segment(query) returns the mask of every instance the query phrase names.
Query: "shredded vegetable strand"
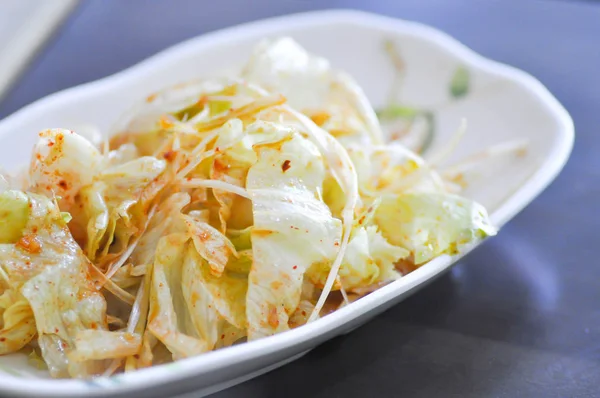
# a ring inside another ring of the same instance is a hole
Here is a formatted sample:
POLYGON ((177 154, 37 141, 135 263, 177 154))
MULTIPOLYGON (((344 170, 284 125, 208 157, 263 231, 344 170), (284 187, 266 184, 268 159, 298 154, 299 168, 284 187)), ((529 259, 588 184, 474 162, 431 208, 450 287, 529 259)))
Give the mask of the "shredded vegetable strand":
POLYGON ((252 200, 251 196, 246 189, 220 180, 199 179, 195 178, 193 179, 185 180, 180 183, 181 186, 187 188, 209 188, 216 189, 236 194, 245 198, 252 200))
POLYGON ((115 284, 115 282, 105 276, 105 274, 93 264, 90 262, 90 268, 99 279, 97 283, 98 288, 104 288, 121 300, 127 304, 132 305, 135 301, 135 297, 126 291, 115 284))
POLYGON ((336 282, 337 283, 340 285, 340 291, 342 295, 343 299, 343 300, 346 305, 350 303, 349 300, 346 290, 342 284, 339 275, 337 275, 336 282))
POLYGON ((161 145, 154 151, 153 156, 158 158, 162 153, 166 152, 168 147, 171 146, 171 140, 165 139, 161 145))
POLYGON ((103 143, 102 149, 102 153, 105 158, 106 161, 108 161, 109 153, 110 153, 110 149, 109 136, 105 136, 104 135, 102 145, 103 143))
POLYGON ((499 156, 510 154, 520 155, 524 153, 529 143, 525 140, 520 139, 499 144, 489 147, 484 150, 471 155, 455 164, 444 168, 442 172, 443 176, 449 176, 468 171, 486 160, 499 156))
POLYGON ((200 143, 190 152, 189 157, 194 157, 194 159, 177 173, 177 178, 182 178, 184 177, 201 163, 202 160, 206 158, 206 156, 199 156, 200 153, 205 150, 206 146, 213 140, 218 136, 219 132, 218 130, 211 133, 202 139, 200 143))
MULTIPOLYGON (((142 282, 139 287, 138 290, 135 303, 133 304, 131 313, 127 325, 127 331, 131 333, 138 333, 144 337, 145 330, 149 307, 149 303, 151 279, 151 274, 149 271, 143 278, 142 282)), ((129 368, 134 368, 135 358, 132 357, 128 357, 125 362, 125 368, 126 372, 129 368)))
POLYGON ((138 288, 134 304, 133 303, 127 326, 127 332, 131 333, 135 332, 141 317, 142 307, 144 300, 147 299, 147 287, 145 284, 145 280, 148 277, 144 277, 144 279, 138 288))
POLYGON ((441 163, 449 157, 456 148, 466 132, 467 128, 467 124, 466 119, 463 118, 458 129, 456 131, 450 140, 450 142, 442 147, 438 152, 431 155, 428 163, 433 167, 440 165, 441 163))
POLYGON ((110 292, 118 298, 124 302, 130 305, 134 303, 135 299, 132 295, 117 285, 111 280, 107 279, 102 287, 110 292))
POLYGON ((121 366, 123 362, 124 358, 116 358, 111 361, 111 363, 106 370, 102 373, 102 377, 109 377, 115 373, 121 366))
POLYGON ((179 151, 181 148, 181 142, 180 135, 176 133, 175 132, 173 140, 172 149, 174 151, 179 151))

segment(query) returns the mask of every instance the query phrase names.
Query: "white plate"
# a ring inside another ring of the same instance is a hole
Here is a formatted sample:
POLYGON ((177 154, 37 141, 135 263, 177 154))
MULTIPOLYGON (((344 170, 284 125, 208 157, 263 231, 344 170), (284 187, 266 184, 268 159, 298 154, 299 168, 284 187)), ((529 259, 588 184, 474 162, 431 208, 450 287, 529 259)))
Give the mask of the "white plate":
MULTIPOLYGON (((538 81, 521 71, 483 58, 443 33, 423 25, 355 11, 323 11, 289 16, 251 23, 198 37, 178 45, 114 76, 57 93, 26 107, 0 123, 0 158, 7 168, 23 164, 27 158, 39 130, 51 127, 79 128, 84 123, 93 123, 106 130, 123 111, 150 93, 166 86, 215 73, 243 63, 255 43, 263 37, 290 35, 311 51, 326 57, 337 67, 345 69, 356 78, 374 104, 382 105, 394 75, 382 43, 387 39, 393 40, 406 62, 406 79, 402 95, 403 102, 434 109, 439 127, 434 145, 443 145, 464 115, 469 121, 469 137, 460 148, 460 155, 496 143, 519 137, 528 139, 531 145, 527 156, 512 164, 498 169, 494 175, 470 185, 467 194, 483 202, 489 208, 494 224, 501 226, 535 198, 556 176, 567 160, 573 143, 573 124, 567 112, 538 81), (448 104, 448 82, 458 66, 466 66, 472 78, 469 94, 448 104)), ((0 366, 8 371, 0 374, 0 393, 52 397, 124 395, 152 397, 198 390, 197 394, 212 392, 259 374, 294 359, 328 339, 350 331, 424 286, 451 266, 459 257, 441 256, 401 279, 314 323, 268 338, 169 364, 109 378, 90 381, 72 380, 52 380, 28 367, 22 354, 0 357, 0 366)))

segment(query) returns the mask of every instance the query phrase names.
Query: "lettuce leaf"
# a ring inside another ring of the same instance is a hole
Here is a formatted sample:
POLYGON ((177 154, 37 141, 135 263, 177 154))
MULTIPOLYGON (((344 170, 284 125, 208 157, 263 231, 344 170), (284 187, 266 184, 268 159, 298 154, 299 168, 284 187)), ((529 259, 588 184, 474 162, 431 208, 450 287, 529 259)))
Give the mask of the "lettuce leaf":
POLYGON ((24 229, 28 222, 30 213, 28 196, 21 191, 9 190, 0 193, 0 243, 15 243, 21 238, 24 229))
POLYGON ((323 58, 310 54, 292 39, 288 37, 271 40, 264 40, 256 46, 252 55, 242 72, 242 77, 258 84, 270 91, 283 94, 291 106, 311 117, 314 122, 344 143, 352 143, 363 145, 382 143, 382 133, 375 113, 358 84, 347 73, 331 68, 328 61, 323 58))
POLYGON ((3 329, 0 334, 5 334, 7 339, 2 346, 4 352, 16 350, 37 333, 39 347, 51 374, 56 377, 88 377, 102 372, 105 366, 101 362, 82 360, 72 360, 68 357, 76 351, 74 343, 79 333, 89 330, 107 330, 106 317, 106 301, 96 288, 90 273, 90 264, 68 230, 64 216, 50 199, 43 196, 28 193, 16 196, 18 201, 28 199, 30 215, 21 237, 15 244, 0 244, 0 263, 9 287, 3 294, 4 302, 11 296, 13 304, 3 310, 3 329))
POLYGON ((435 193, 415 193, 385 196, 375 214, 375 222, 379 227, 383 236, 392 244, 408 249, 414 257, 415 264, 422 264, 442 254, 456 254, 464 245, 487 236, 495 235, 496 229, 492 226, 485 209, 477 203, 453 194, 435 193))
POLYGON ((146 156, 109 168, 98 175, 94 183, 83 188, 80 193, 79 200, 84 209, 87 220, 87 228, 86 255, 93 261, 98 261, 109 254, 109 250, 117 254, 125 250, 131 239, 143 226, 149 203, 159 191, 160 186, 166 183, 164 173, 167 166, 167 161, 146 156), (155 182, 159 185, 158 190, 152 186, 155 182))
MULTIPOLYGON (((148 330, 167 347, 172 354, 174 360, 200 354, 210 349, 210 332, 204 329, 204 335, 197 329, 186 303, 186 295, 184 290, 183 273, 183 266, 189 237, 185 234, 170 234, 159 241, 154 262, 152 284, 150 298, 150 309, 148 317, 148 330)), ((216 313, 213 309, 206 307, 200 309, 206 312, 209 318, 216 320, 216 313)))
POLYGON ((99 151, 85 138, 72 131, 64 129, 51 129, 40 132, 39 139, 34 148, 29 171, 29 177, 32 191, 51 197, 57 196, 61 198, 59 202, 63 210, 69 210, 75 200, 76 195, 82 187, 90 184, 102 166, 103 158, 99 151))
MULTIPOLYGON (((338 274, 341 282, 341 287, 350 292, 355 289, 383 282, 388 282, 396 279, 400 276, 395 270, 394 264, 401 259, 407 257, 410 253, 405 249, 390 244, 377 230, 376 226, 361 227, 356 230, 349 244, 343 261, 338 274)), ((307 276, 318 288, 324 285, 330 269, 329 264, 317 263, 312 265, 307 272, 307 276)))
POLYGON ((259 161, 249 169, 246 188, 252 194, 254 222, 251 234, 253 262, 249 277, 246 303, 248 323, 248 336, 250 340, 259 338, 289 329, 288 323, 289 317, 296 309, 300 299, 303 276, 306 269, 316 262, 332 262, 339 248, 341 237, 341 222, 333 217, 327 207, 318 197, 325 174, 323 159, 314 144, 297 134, 293 134, 289 139, 278 143, 255 147, 259 161))

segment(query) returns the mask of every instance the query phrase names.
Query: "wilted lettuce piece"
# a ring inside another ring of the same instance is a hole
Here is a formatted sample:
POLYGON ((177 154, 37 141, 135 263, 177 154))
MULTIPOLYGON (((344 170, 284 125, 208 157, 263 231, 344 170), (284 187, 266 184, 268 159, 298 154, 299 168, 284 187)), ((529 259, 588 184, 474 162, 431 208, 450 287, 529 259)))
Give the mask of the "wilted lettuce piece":
POLYGON ((363 145, 382 143, 382 133, 374 111, 365 95, 354 79, 344 72, 332 69, 326 59, 310 54, 291 38, 285 37, 274 40, 265 40, 257 45, 249 61, 243 69, 242 75, 245 79, 258 84, 270 91, 283 94, 291 106, 306 114, 319 126, 326 130, 345 144, 352 143, 363 145))
POLYGON ((80 332, 76 335, 75 342, 75 350, 70 356, 71 360, 79 361, 96 360, 119 358, 123 358, 127 356, 136 354, 139 350, 141 345, 141 338, 138 334, 126 332, 112 332, 101 330, 92 330, 88 329, 80 332))
POLYGON ((9 190, 0 193, 0 243, 15 243, 23 234, 23 230, 28 222, 30 213, 28 196, 20 191, 9 190))
POLYGON ((18 351, 31 341, 37 332, 31 307, 25 298, 18 292, 14 289, 7 289, 0 297, 0 355, 18 351))
POLYGON ((164 131, 153 128, 133 135, 131 138, 137 150, 142 156, 151 156, 157 152, 161 147, 168 136, 168 134, 164 131))
MULTIPOLYGON (((248 139, 244 139, 243 123, 238 119, 234 119, 227 123, 222 127, 219 135, 215 143, 215 148, 226 148, 226 150, 221 150, 215 155, 210 168, 209 177, 214 180, 219 180, 237 186, 244 187, 247 173, 249 168, 256 160, 256 156, 252 148, 252 142, 248 139)), ((247 200, 238 196, 233 193, 217 189, 213 189, 213 195, 220 205, 219 212, 219 218, 222 232, 226 230, 229 219, 237 214, 232 214, 232 208, 235 201, 247 200)))
POLYGON ((375 222, 379 227, 384 237, 391 243, 409 250, 413 254, 415 264, 422 264, 441 254, 456 254, 462 246, 476 240, 495 234, 496 230, 491 224, 486 211, 482 206, 474 202, 456 195, 439 193, 405 193, 407 194, 385 196, 376 212, 375 222))
POLYGON ((196 246, 191 242, 192 235, 175 233, 166 236, 159 241, 153 268, 153 274, 148 322, 148 330, 165 344, 175 359, 197 354, 213 349, 217 344, 223 328, 229 323, 239 329, 246 329, 245 299, 247 288, 247 277, 230 273, 226 271, 217 277, 213 275, 208 262, 202 257, 205 253, 199 253, 196 246))
POLYGON ((357 171, 360 191, 362 198, 376 198, 382 195, 390 193, 398 194, 406 191, 433 192, 444 192, 443 184, 439 175, 427 165, 424 159, 398 144, 389 144, 385 146, 371 147, 361 147, 353 146, 347 149, 357 171))
POLYGON ((339 248, 341 237, 341 221, 333 218, 328 208, 318 197, 325 175, 323 158, 313 143, 294 133, 289 139, 263 146, 255 145, 259 161, 249 169, 247 181, 247 188, 253 199, 254 225, 251 232, 253 263, 250 273, 246 307, 248 322, 248 339, 256 339, 289 329, 288 322, 290 316, 296 309, 299 303, 304 272, 315 262, 332 262, 339 248))
POLYGON ((182 264, 181 288, 186 307, 189 312, 190 320, 195 329, 195 333, 200 336, 207 346, 209 350, 213 348, 218 339, 219 326, 220 320, 210 293, 207 289, 203 280, 201 267, 206 265, 202 258, 195 253, 193 248, 188 248, 185 253, 186 256, 182 264))
POLYGON ((221 335, 220 331, 229 323, 239 329, 246 329, 245 301, 247 286, 247 276, 236 274, 224 269, 230 260, 237 256, 236 250, 227 237, 208 224, 198 211, 193 211, 188 215, 181 214, 182 205, 189 202, 189 195, 181 193, 171 196, 157 211, 158 218, 153 220, 148 229, 149 238, 140 243, 145 243, 146 248, 141 248, 136 258, 145 261, 153 258, 153 272, 148 323, 148 330, 167 346, 174 358, 178 358, 206 351, 215 348, 221 335), (152 241, 156 250, 151 256, 143 254, 151 252, 152 241))
POLYGON ((110 249, 118 253, 126 248, 131 237, 140 230, 145 222, 146 210, 148 204, 160 190, 160 184, 166 184, 166 177, 159 179, 167 167, 166 161, 147 156, 136 159, 107 169, 98 175, 94 183, 83 188, 79 196, 79 200, 83 207, 87 221, 87 238, 85 250, 88 257, 92 260, 106 256, 110 249))
MULTIPOLYGON (((183 268, 189 238, 188 234, 172 234, 162 238, 158 243, 153 268, 153 274, 150 298, 150 309, 148 317, 148 330, 166 346, 172 354, 174 360, 200 354, 210 349, 210 332, 200 333, 193 321, 184 293, 183 268)), ((203 311, 209 319, 208 323, 211 327, 213 322, 217 322, 217 317, 214 308, 200 307, 198 311, 203 311)))
POLYGON ((33 151, 29 173, 30 182, 33 190, 49 197, 57 196, 61 198, 60 205, 63 210, 68 210, 74 201, 76 195, 82 187, 92 183, 94 177, 100 170, 103 158, 97 148, 85 138, 72 131, 64 129, 49 129, 39 133, 39 139, 33 151))
POLYGON ((238 251, 238 257, 230 257, 230 258, 226 266, 226 270, 234 273, 241 274, 246 274, 246 275, 250 272, 253 260, 252 249, 247 249, 249 250, 238 251))
POLYGON ((226 322, 221 329, 220 333, 221 333, 220 337, 214 349, 218 349, 243 342, 245 342, 246 338, 246 329, 244 328, 240 329, 226 322))
POLYGON ((164 171, 166 167, 167 161, 150 156, 144 156, 112 167, 105 170, 97 177, 112 189, 108 196, 110 200, 118 200, 123 197, 124 191, 133 192, 138 192, 147 186, 150 182, 164 171))
POLYGON ((376 226, 367 226, 366 230, 371 257, 374 261, 378 268, 378 275, 372 283, 386 282, 387 281, 393 280, 400 276, 395 270, 395 263, 400 260, 408 257, 410 253, 405 249, 391 244, 381 235, 376 226))
MULTIPOLYGON (((246 275, 238 275, 225 271, 221 276, 217 277, 212 274, 206 260, 202 258, 200 254, 190 247, 185 260, 183 273, 184 285, 184 292, 192 318, 199 330, 210 331, 206 324, 206 316, 197 317, 202 312, 214 308, 220 319, 224 319, 232 325, 243 330, 247 327, 246 318, 246 305, 245 301, 248 283, 246 275)), ((211 347, 216 344, 216 339, 210 338, 211 347)), ((218 322, 213 325, 219 327, 218 322)))
POLYGON ((88 377, 102 373, 105 369, 105 363, 90 361, 83 357, 79 359, 69 357, 75 354, 75 340, 80 333, 89 330, 106 330, 106 303, 103 297, 95 288, 89 277, 73 266, 66 268, 60 265, 47 267, 40 273, 24 284, 21 291, 29 302, 33 310, 38 334, 38 341, 43 357, 47 364, 52 375, 56 377, 88 377))
MULTIPOLYGON (((358 288, 396 279, 400 276, 395 270, 394 263, 410 254, 407 250, 390 244, 377 230, 377 226, 357 227, 349 244, 343 261, 338 274, 341 281, 341 286, 348 291, 358 288)), ((323 287, 330 269, 330 263, 315 263, 307 270, 307 278, 318 287, 323 287)))
POLYGON ((290 317, 289 321, 289 325, 291 329, 301 326, 307 323, 311 313, 314 309, 314 305, 311 301, 307 300, 301 300, 296 310, 290 317))
POLYGON ((108 162, 107 166, 110 167, 120 165, 126 163, 135 159, 141 156, 138 150, 134 144, 130 143, 122 144, 119 148, 109 151, 108 156, 108 162))
POLYGON ((221 233, 215 228, 204 222, 199 222, 188 216, 182 216, 187 228, 187 232, 190 235, 197 252, 209 263, 211 273, 216 276, 221 276, 231 256, 237 257, 237 253, 233 245, 226 236, 221 233))
POLYGON ((217 285, 228 280, 228 274, 217 278, 211 276, 211 267, 198 253, 196 248, 219 268, 235 251, 230 242, 215 229, 206 224, 206 219, 201 211, 193 211, 186 215, 182 215, 182 209, 190 202, 188 193, 177 193, 172 195, 160 205, 133 254, 132 258, 136 263, 153 264, 150 268, 152 275, 152 281, 148 322, 148 330, 165 345, 175 358, 179 358, 200 353, 212 349, 216 344, 223 321, 220 315, 225 301, 234 305, 244 305, 245 289, 243 289, 242 297, 232 296, 226 291, 213 295, 207 286, 206 279, 214 279, 217 285), (223 254, 219 260, 210 253, 218 250, 223 254))
POLYGON ((90 361, 75 361, 68 359, 75 347, 74 342, 78 333, 88 330, 106 330, 106 302, 96 288, 89 272, 90 264, 69 232, 63 215, 49 198, 33 194, 25 194, 30 206, 30 215, 21 237, 15 244, 0 244, 0 265, 10 287, 4 291, 2 303, 12 297, 13 304, 3 310, 4 327, 0 333, 5 339, 3 349, 16 349, 32 337, 32 324, 38 336, 38 344, 51 374, 56 377, 88 377, 101 373, 106 368, 102 362, 90 361))

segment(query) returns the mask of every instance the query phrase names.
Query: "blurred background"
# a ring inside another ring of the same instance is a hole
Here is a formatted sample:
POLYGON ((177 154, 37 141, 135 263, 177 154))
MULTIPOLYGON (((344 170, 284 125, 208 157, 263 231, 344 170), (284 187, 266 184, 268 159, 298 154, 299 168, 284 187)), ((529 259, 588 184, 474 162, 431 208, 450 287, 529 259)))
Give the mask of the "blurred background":
POLYGON ((501 234, 478 248, 448 274, 351 334, 326 343, 303 358, 280 369, 216 395, 220 397, 277 397, 285 390, 288 397, 360 397, 370 395, 385 397, 600 397, 600 270, 596 263, 600 166, 598 162, 600 114, 600 2, 577 0, 203 0, 108 0, 86 1, 64 0, 0 0, 0 119, 29 103, 56 91, 118 72, 169 46, 196 35, 250 21, 278 15, 326 8, 354 8, 425 23, 443 30, 485 56, 520 68, 540 79, 572 114, 578 135, 570 162, 554 184, 504 228, 501 234))
POLYGON ((1 0, 0 6, 0 98, 23 71, 35 55, 61 25, 64 20, 73 10, 77 3, 75 0, 59 0, 55 1, 33 0, 1 0))

